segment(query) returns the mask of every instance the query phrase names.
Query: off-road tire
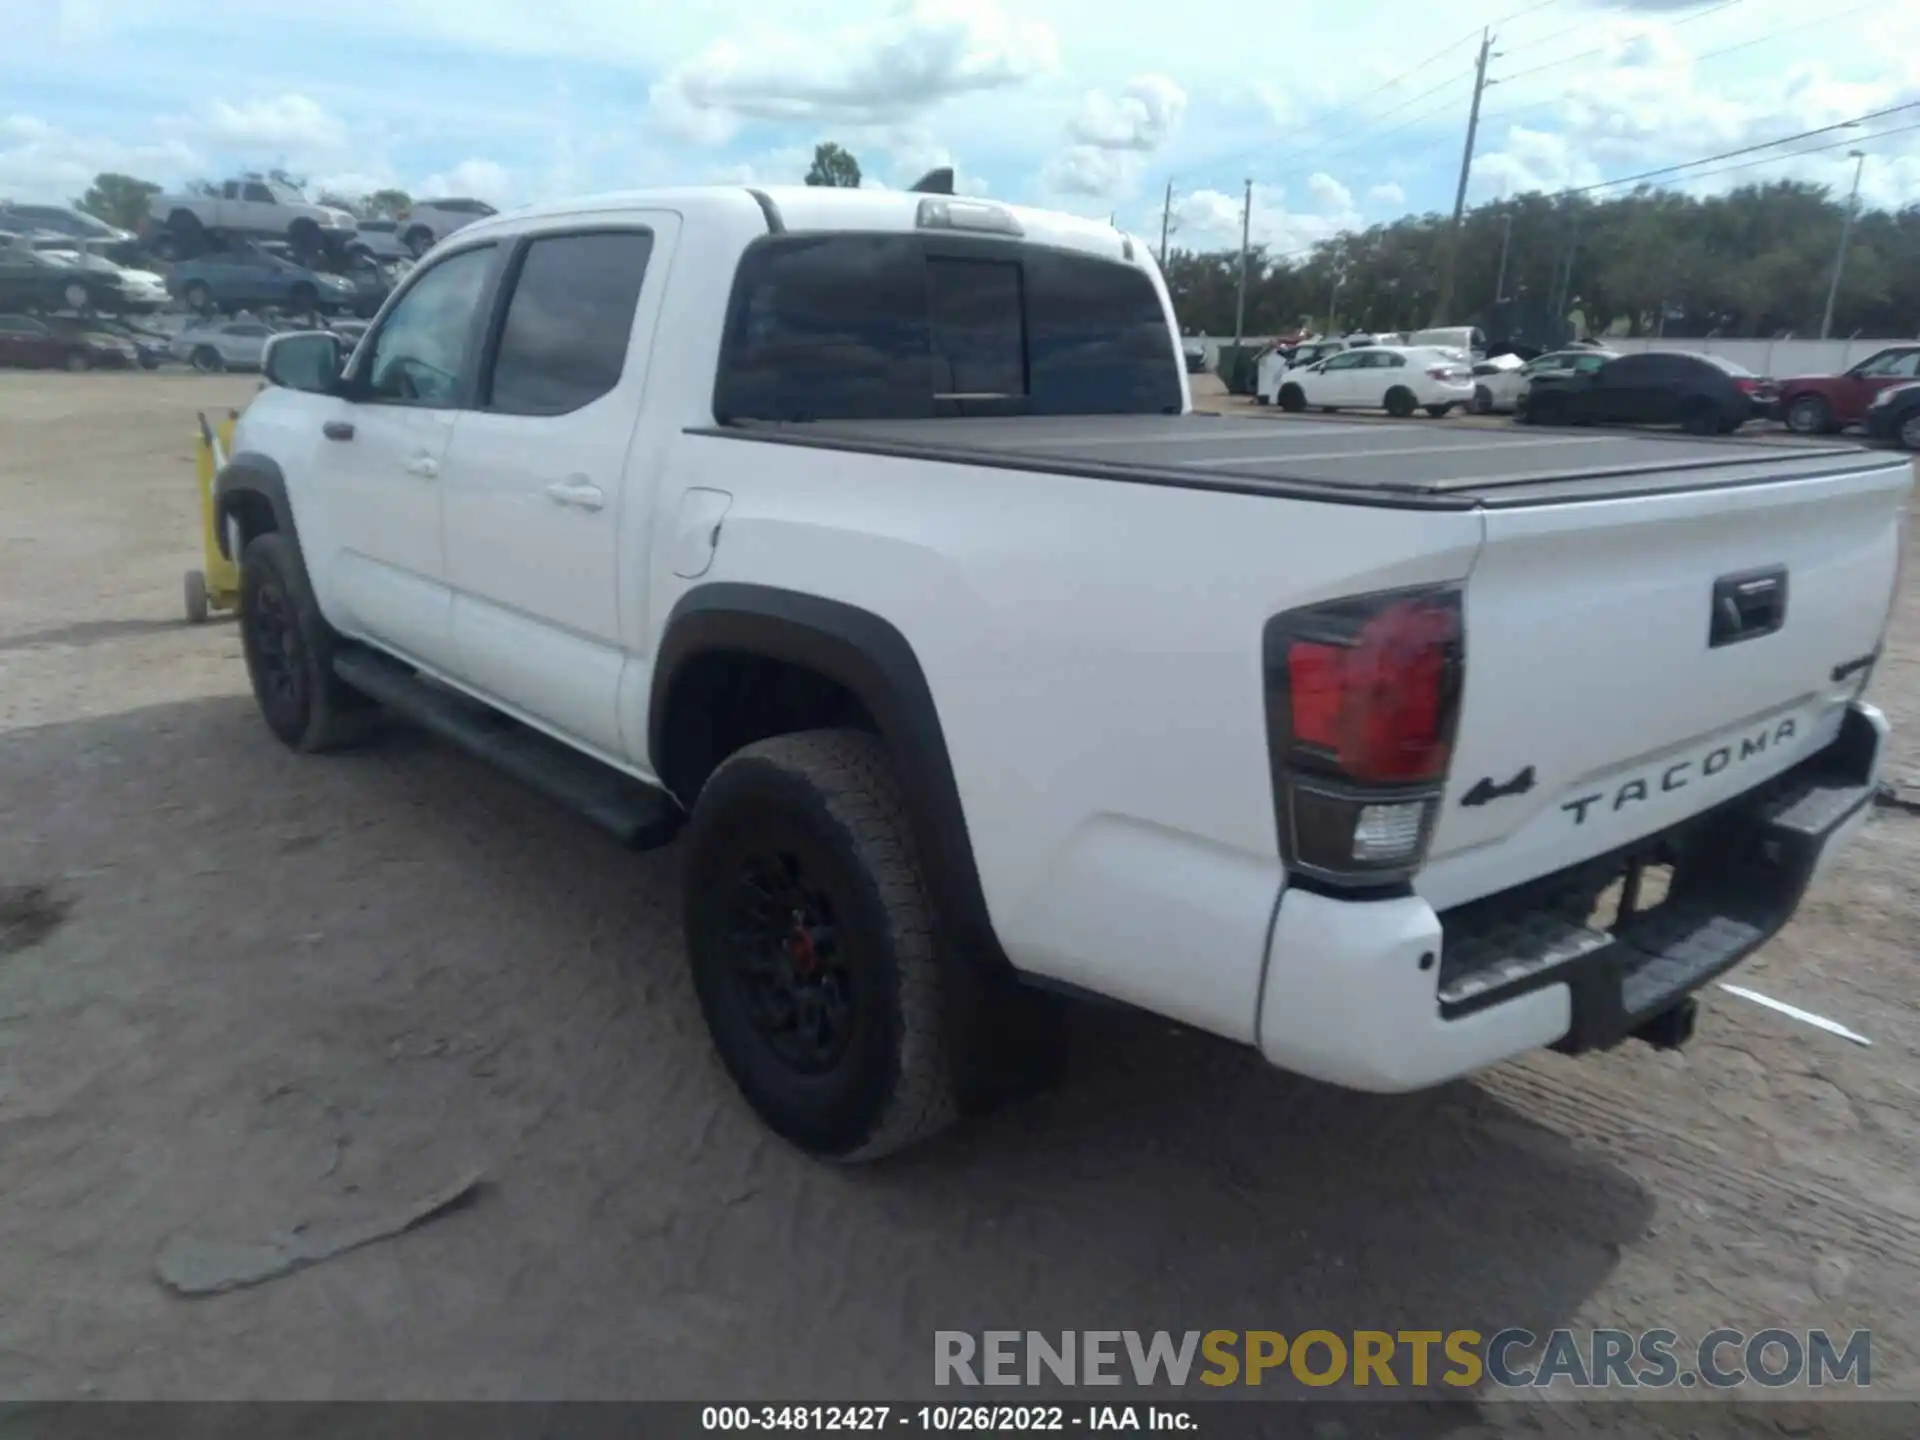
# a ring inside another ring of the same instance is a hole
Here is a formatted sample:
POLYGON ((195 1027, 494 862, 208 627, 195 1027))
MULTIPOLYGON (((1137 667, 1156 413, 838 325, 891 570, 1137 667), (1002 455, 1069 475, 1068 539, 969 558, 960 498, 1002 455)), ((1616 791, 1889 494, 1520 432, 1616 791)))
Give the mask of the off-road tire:
POLYGON ((280 532, 267 532, 247 543, 240 564, 239 613, 241 636, 250 682, 267 727, 288 747, 308 754, 343 748, 366 737, 378 717, 377 706, 338 678, 331 665, 340 641, 320 613, 296 544, 280 532), (275 684, 276 656, 284 664, 287 683, 284 690, 275 684), (276 622, 271 632, 266 621, 270 613, 276 622))
POLYGON ((943 966, 931 899, 925 886, 908 808, 889 756, 877 738, 855 731, 817 729, 750 744, 721 764, 701 791, 688 832, 683 901, 687 946, 696 992, 718 1055, 749 1104, 774 1131, 813 1155, 850 1162, 877 1158, 938 1133, 962 1113, 956 1066, 956 965, 943 966), (831 901, 833 956, 846 978, 850 1037, 828 1070, 807 1074, 782 1057, 754 1017, 742 968, 750 950, 739 940, 741 880, 755 854, 769 851, 788 859, 831 901))

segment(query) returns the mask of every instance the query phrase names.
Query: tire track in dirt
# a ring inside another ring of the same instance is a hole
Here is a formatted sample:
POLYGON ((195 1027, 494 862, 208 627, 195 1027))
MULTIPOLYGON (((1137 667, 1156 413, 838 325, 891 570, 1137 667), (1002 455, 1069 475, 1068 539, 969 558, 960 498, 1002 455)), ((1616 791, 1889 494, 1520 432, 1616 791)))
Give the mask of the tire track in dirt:
POLYGON ((1629 1172, 1659 1172, 1649 1177, 1664 1191, 1725 1206, 1753 1220, 1815 1240, 1855 1239, 1879 1260, 1920 1273, 1920 1220, 1844 1191, 1813 1176, 1775 1173, 1724 1156, 1694 1133, 1659 1122, 1659 1097, 1639 1091, 1603 1088, 1561 1078, 1529 1065, 1514 1065, 1486 1074, 1476 1082, 1483 1090, 1567 1138, 1596 1146, 1629 1172))

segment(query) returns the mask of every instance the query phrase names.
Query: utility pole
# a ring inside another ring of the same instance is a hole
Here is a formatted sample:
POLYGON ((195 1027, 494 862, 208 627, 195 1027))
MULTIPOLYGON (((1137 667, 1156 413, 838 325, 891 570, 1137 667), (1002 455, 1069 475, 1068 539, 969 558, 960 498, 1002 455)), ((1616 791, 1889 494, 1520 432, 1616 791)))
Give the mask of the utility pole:
POLYGON ((1475 81, 1454 207, 1445 244, 1438 295, 1431 325, 1438 327, 1448 323, 1453 297, 1459 237, 1475 146, 1483 93, 1488 83, 1486 76, 1493 36, 1490 29, 1483 29, 1483 37, 1477 58, 1475 81))
POLYGON ((1866 153, 1856 149, 1848 152, 1848 157, 1855 161, 1856 167, 1843 224, 1830 287, 1826 303, 1820 335, 1823 341, 1829 338, 1858 204, 1858 198, 1866 153))
POLYGON ((1173 184, 1170 178, 1166 186, 1163 207, 1162 227, 1159 252, 1159 265, 1164 273, 1167 263, 1170 229, 1171 203, 1173 196, 1173 184))
POLYGON ((1237 352, 1243 342, 1247 276, 1247 267, 1250 231, 1251 193, 1252 179, 1245 180, 1245 196, 1243 204, 1243 226, 1239 260, 1238 291, 1236 309, 1235 346, 1237 352))
POLYGON ((1503 236, 1496 286, 1495 304, 1499 305, 1505 302, 1505 284, 1509 255, 1512 224, 1512 213, 1508 212, 1502 216, 1503 236))

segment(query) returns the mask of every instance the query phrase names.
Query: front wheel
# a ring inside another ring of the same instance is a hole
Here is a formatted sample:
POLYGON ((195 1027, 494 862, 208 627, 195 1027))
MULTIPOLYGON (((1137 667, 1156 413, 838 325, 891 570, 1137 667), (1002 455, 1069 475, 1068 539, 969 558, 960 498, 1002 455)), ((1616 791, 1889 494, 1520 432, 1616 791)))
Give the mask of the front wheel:
POLYGON ((1475 413, 1482 415, 1492 414, 1494 409, 1493 397, 1489 388, 1483 385, 1475 386, 1473 406, 1475 413))
POLYGON ((1700 401, 1691 405, 1683 411, 1680 424, 1686 434, 1698 436, 1711 436, 1721 433, 1723 418, 1718 408, 1710 402, 1700 401))
POLYGON ((197 372, 208 374, 221 373, 226 369, 223 357, 215 348, 206 345, 196 346, 191 353, 190 363, 197 372))
POLYGON ((1908 451, 1920 451, 1920 410, 1915 410, 1900 422, 1896 434, 1898 443, 1908 451))
POLYGON ((288 747, 308 753, 340 748, 363 737, 377 712, 370 701, 341 682, 331 667, 337 639, 319 611, 295 546, 275 531, 249 541, 241 558, 239 603, 241 636, 248 673, 258 706, 270 730, 288 747))
POLYGON ((746 1100, 774 1132, 810 1153, 846 1162, 876 1158, 932 1135, 957 1118, 955 986, 941 971, 932 910, 903 793, 882 743, 863 732, 824 730, 780 736, 748 746, 723 763, 702 789, 688 831, 683 917, 693 981, 717 1053, 746 1100))
POLYGON ((182 300, 190 310, 204 315, 212 313, 214 305, 210 289, 204 282, 195 281, 189 283, 182 292, 182 300))
POLYGON ((1281 408, 1290 413, 1299 413, 1307 407, 1304 393, 1297 384, 1289 384, 1282 387, 1279 393, 1278 402, 1281 408))
POLYGON ((85 286, 76 282, 68 284, 64 289, 63 296, 67 308, 74 310, 85 310, 88 306, 90 297, 89 292, 85 286))
POLYGON ((90 356, 84 351, 80 350, 69 351, 65 361, 65 369, 71 373, 83 373, 93 368, 90 356))

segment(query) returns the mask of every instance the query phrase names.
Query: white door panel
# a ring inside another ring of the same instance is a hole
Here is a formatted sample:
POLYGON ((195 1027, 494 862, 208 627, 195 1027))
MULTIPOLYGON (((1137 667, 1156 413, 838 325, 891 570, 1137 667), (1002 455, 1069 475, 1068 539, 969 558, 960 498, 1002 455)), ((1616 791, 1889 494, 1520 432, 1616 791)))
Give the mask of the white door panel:
POLYGON ((590 217, 563 217, 531 235, 511 285, 495 364, 474 411, 462 416, 444 466, 445 528, 454 640, 460 671, 476 686, 526 715, 610 757, 627 760, 637 753, 622 739, 619 715, 628 636, 644 634, 644 616, 626 613, 622 585, 621 554, 646 555, 645 540, 633 549, 634 518, 651 514, 653 456, 631 453, 677 217, 668 213, 626 211, 599 224, 590 217))
POLYGON ((315 487, 326 494, 328 511, 336 519, 329 586, 342 610, 342 623, 354 632, 429 665, 444 665, 449 657, 449 604, 442 553, 440 487, 430 470, 445 453, 456 413, 450 410, 337 401, 322 431, 328 438, 317 449, 315 487))

